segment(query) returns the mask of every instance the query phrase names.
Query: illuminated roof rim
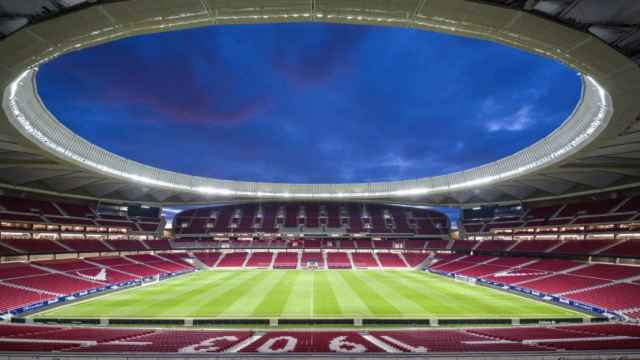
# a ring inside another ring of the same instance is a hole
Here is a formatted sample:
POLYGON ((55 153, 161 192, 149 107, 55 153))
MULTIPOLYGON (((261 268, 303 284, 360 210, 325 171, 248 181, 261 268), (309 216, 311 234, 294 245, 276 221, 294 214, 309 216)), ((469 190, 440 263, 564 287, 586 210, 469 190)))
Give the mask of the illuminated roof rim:
MULTIPOLYGON (((198 14, 184 12, 153 19, 160 23, 150 27, 147 23, 129 24, 127 29, 110 26, 94 31, 79 38, 60 43, 22 65, 23 71, 4 89, 3 106, 10 121, 26 137, 51 154, 90 170, 145 186, 209 196, 241 198, 296 199, 363 199, 415 197, 478 187, 528 174, 565 160, 592 142, 607 126, 614 110, 611 96, 605 88, 599 84, 597 78, 605 74, 610 75, 613 69, 590 63, 591 59, 571 54, 571 50, 541 42, 525 31, 494 27, 470 16, 461 21, 452 14, 432 12, 428 21, 417 16, 411 21, 382 16, 374 17, 365 9, 362 15, 307 13, 254 16, 217 17, 208 23, 221 23, 227 20, 251 23, 290 20, 345 22, 360 24, 387 24, 453 33, 466 36, 487 38, 494 41, 528 50, 564 62, 583 72, 583 95, 573 114, 556 130, 538 142, 508 157, 468 170, 436 177, 390 182, 342 184, 297 184, 249 182, 211 179, 180 174, 155 168, 116 156, 87 142, 64 127, 48 112, 38 96, 33 74, 39 64, 70 51, 144 32, 155 32, 207 24, 199 17, 195 20, 181 20, 198 14), (79 144, 75 152, 67 146, 72 143, 79 144), (39 113, 43 118, 28 117, 29 113, 39 113), (593 115, 584 120, 579 119, 585 112, 593 115), (562 138, 562 143, 549 140, 562 138), (109 165, 105 165, 103 159, 108 159, 109 165)), ((597 40, 591 36, 549 21, 542 20, 561 31, 569 32, 583 45, 597 40)), ((538 20, 535 16, 514 10, 499 9, 515 19, 529 17, 538 20)), ((466 5, 475 7, 479 15, 491 8, 494 12, 497 7, 462 1, 466 5)), ((606 46, 608 56, 622 56, 606 46)), ((127 1, 139 5, 150 4, 144 1, 127 1)))

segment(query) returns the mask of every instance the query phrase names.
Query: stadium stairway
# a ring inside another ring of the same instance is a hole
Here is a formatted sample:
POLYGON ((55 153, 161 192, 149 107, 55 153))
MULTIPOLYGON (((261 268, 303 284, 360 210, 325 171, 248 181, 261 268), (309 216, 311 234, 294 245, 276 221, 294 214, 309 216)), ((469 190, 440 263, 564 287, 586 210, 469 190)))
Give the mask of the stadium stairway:
POLYGON ((113 251, 118 251, 110 244, 109 243, 109 242, 103 240, 99 240, 104 246, 113 251))
POLYGON ((634 281, 640 280, 640 276, 633 276, 621 279, 612 281, 605 284, 592 286, 593 287, 582 288, 557 294, 557 295, 562 296, 570 295, 573 294, 581 292, 599 289, 609 287, 617 284, 633 282, 634 281))
POLYGON ((398 253, 399 256, 402 261, 405 265, 406 268, 411 268, 411 267, 408 262, 405 258, 403 254, 404 253, 398 253))
POLYGON ((154 270, 158 271, 158 273, 162 273, 167 272, 167 271, 161 268, 154 266, 153 263, 151 263, 143 262, 129 256, 124 256, 124 258, 137 264, 143 266, 148 267, 154 270))
POLYGON ((193 260, 193 265, 197 268, 203 270, 205 270, 212 269, 203 262, 196 256, 191 256, 192 262, 193 260))
POLYGON ((347 255, 349 259, 349 261, 351 265, 351 269, 355 269, 356 268, 355 264, 353 260, 352 254, 351 252, 347 252, 347 255))
POLYGON ((608 250, 612 248, 616 247, 625 243, 630 240, 624 239, 623 240, 617 241, 613 241, 608 245, 592 253, 591 255, 596 255, 601 253, 605 253, 608 250))
POLYGON ((372 253, 374 259, 378 267, 378 269, 383 269, 383 266, 379 259, 377 255, 377 253, 373 252, 375 253, 372 253))
POLYGON ((252 255, 252 253, 248 253, 243 262, 241 267, 243 268, 241 269, 246 269, 247 267, 247 265, 252 255))
MULTIPOLYGON (((34 264, 36 263, 31 263, 30 265, 35 268, 45 271, 46 271, 52 274, 58 274, 63 275, 70 278, 74 278, 74 279, 86 281, 87 279, 81 277, 75 274, 50 268, 42 265, 34 264)), ((94 280, 90 280, 97 283, 99 283, 105 286, 109 285, 109 283, 105 281, 94 280)))
POLYGON ((45 290, 46 289, 39 289, 26 286, 12 283, 4 281, 0 281, 0 284, 4 286, 25 290, 33 292, 40 293, 48 295, 56 296, 56 297, 64 295, 64 294, 54 292, 45 290))
POLYGON ((52 242, 61 247, 65 249, 70 252, 75 252, 75 250, 63 243, 55 239, 51 239, 52 242))
POLYGON ((140 275, 126 270, 121 268, 121 267, 114 268, 114 267, 99 263, 99 262, 92 261, 91 258, 85 258, 84 261, 90 264, 94 265, 98 267, 107 269, 107 271, 115 271, 132 277, 136 279, 139 279, 144 277, 140 275))
POLYGON ((579 265, 566 269, 554 272, 549 273, 551 274, 541 276, 534 279, 529 279, 521 282, 517 282, 512 285, 515 285, 520 286, 524 285, 526 288, 526 284, 530 282, 542 280, 555 276, 562 274, 566 274, 570 272, 576 271, 587 267, 591 265, 589 264, 579 264, 579 265))
POLYGON ((435 253, 433 252, 429 252, 428 256, 421 262, 416 265, 417 266, 413 267, 416 270, 421 270, 430 267, 435 257, 435 253))

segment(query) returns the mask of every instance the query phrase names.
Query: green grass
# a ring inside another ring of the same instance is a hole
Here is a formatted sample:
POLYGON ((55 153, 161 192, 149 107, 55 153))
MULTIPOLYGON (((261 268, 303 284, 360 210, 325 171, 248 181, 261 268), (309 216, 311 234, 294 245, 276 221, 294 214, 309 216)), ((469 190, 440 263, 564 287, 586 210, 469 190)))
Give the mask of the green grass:
POLYGON ((289 271, 246 270, 242 271, 203 271, 179 277, 152 285, 119 291, 85 301, 81 301, 38 313, 33 317, 86 318, 106 317, 117 318, 323 318, 496 318, 529 317, 543 318, 582 317, 586 315, 560 307, 484 287, 465 284, 432 274, 409 271, 289 271))

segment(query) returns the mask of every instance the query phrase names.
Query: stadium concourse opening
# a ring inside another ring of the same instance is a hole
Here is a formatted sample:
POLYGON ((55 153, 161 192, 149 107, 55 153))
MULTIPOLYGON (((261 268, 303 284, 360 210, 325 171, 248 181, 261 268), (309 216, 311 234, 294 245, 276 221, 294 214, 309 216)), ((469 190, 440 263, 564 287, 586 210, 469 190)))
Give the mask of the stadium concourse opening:
POLYGON ((320 0, 166 1, 0 0, 0 83, 4 92, 0 120, 0 357, 10 359, 53 357, 57 359, 245 357, 445 358, 564 359, 640 358, 640 142, 639 3, 561 0, 473 0, 334 1, 320 0))

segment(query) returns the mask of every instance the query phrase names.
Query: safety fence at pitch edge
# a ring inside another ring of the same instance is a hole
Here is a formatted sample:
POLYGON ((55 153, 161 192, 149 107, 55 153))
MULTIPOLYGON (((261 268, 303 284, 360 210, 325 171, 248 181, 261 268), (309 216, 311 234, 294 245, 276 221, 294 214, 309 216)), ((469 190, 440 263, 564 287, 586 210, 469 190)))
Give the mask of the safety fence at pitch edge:
POLYGON ((489 287, 519 294, 564 306, 580 311, 594 313, 605 317, 609 319, 620 320, 625 320, 624 316, 618 313, 610 311, 610 310, 564 298, 555 295, 517 286, 510 285, 479 278, 471 277, 437 270, 427 269, 425 271, 443 276, 449 277, 461 281, 472 284, 478 284, 489 287))
POLYGON ((20 315, 47 307, 52 306, 57 306, 62 303, 69 302, 108 291, 114 291, 120 289, 133 287, 153 282, 158 280, 162 280, 192 272, 197 271, 197 269, 190 269, 185 271, 166 273, 162 273, 157 276, 149 276, 122 282, 115 284, 97 288, 85 290, 67 295, 44 301, 33 303, 4 312, 0 311, 0 316, 5 315, 11 315, 13 316, 20 315))

